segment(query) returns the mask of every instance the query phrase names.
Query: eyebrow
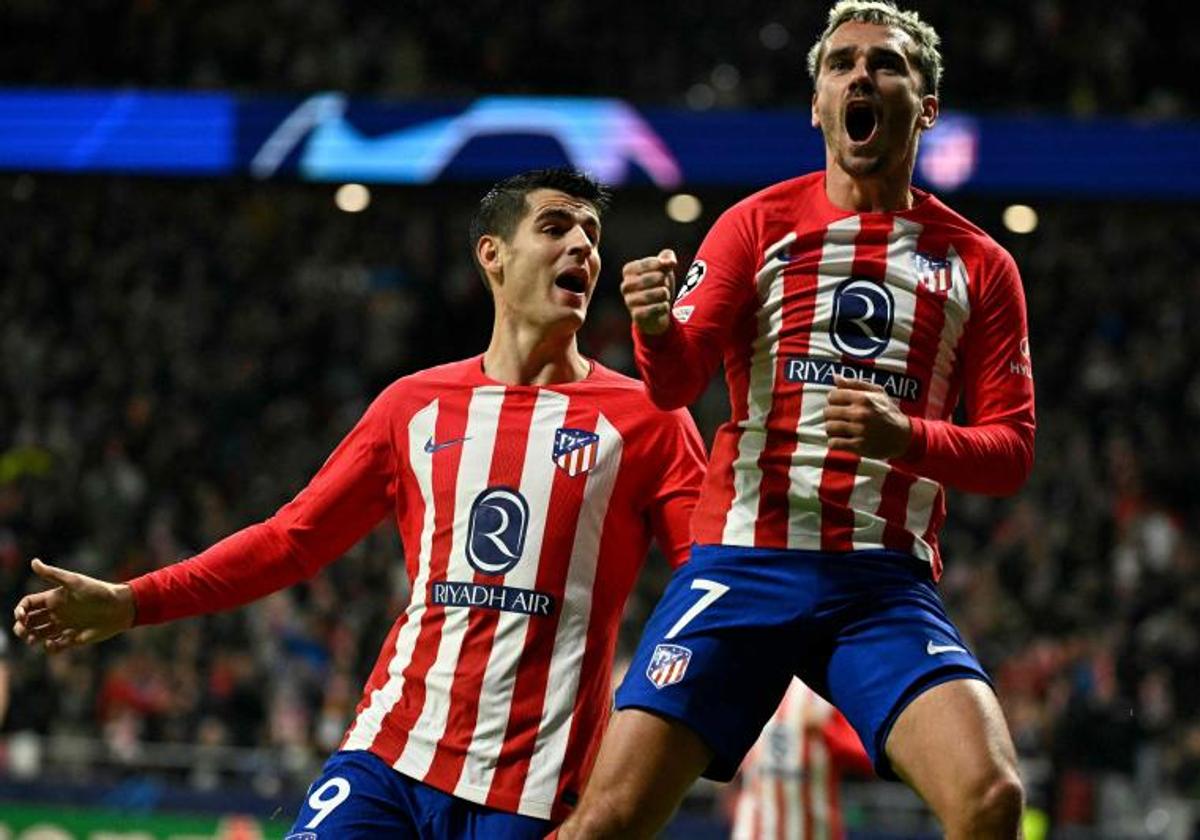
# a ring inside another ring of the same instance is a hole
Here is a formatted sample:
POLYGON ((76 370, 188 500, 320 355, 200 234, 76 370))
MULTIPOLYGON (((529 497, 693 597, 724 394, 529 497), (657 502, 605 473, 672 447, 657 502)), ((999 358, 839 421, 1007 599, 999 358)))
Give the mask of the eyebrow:
MULTIPOLYGON (((868 51, 868 56, 874 58, 882 56, 896 58, 908 63, 907 57, 901 52, 889 47, 879 46, 873 46, 868 51)), ((835 57, 839 58, 853 55, 857 49, 854 45, 848 45, 828 51, 825 58, 826 64, 835 57)))
POLYGON ((539 211, 535 217, 535 223, 551 219, 578 223, 585 227, 593 227, 598 231, 601 226, 599 221, 593 214, 582 211, 578 213, 563 207, 548 207, 539 211))

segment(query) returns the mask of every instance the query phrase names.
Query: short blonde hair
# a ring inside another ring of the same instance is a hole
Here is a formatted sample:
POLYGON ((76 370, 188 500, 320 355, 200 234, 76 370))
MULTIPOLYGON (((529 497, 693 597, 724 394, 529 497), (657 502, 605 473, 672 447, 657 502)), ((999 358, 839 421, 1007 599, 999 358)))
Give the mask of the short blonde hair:
POLYGON ((939 50, 940 38, 934 28, 922 20, 916 11, 902 11, 889 0, 841 0, 830 9, 827 27, 808 53, 807 66, 810 77, 816 82, 827 41, 838 27, 847 22, 859 22, 894 27, 901 30, 910 37, 916 46, 915 54, 909 56, 921 74, 925 94, 938 95, 943 70, 942 57, 939 50))

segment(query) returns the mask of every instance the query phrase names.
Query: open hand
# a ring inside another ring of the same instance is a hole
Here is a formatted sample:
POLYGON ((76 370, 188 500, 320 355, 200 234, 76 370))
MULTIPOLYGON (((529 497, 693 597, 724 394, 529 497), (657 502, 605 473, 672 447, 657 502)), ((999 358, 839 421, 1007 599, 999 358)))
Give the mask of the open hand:
POLYGON ((43 563, 40 559, 33 559, 31 568, 43 580, 54 585, 51 589, 23 597, 14 610, 14 633, 29 645, 42 644, 47 652, 51 653, 107 639, 129 628, 134 620, 134 603, 131 590, 127 585, 110 583, 43 563))

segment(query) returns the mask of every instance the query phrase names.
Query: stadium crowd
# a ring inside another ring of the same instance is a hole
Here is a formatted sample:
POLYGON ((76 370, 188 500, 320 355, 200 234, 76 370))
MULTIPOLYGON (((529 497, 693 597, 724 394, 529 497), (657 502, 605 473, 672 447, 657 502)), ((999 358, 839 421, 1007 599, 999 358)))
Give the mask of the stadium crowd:
MULTIPOLYGON (((803 55, 822 26, 827 4, 771 1, 746 4, 673 4, 666 33, 658 5, 633 2, 584 3, 562 0, 539 3, 535 14, 515 13, 511 4, 490 0, 462 6, 422 0, 406 3, 401 14, 362 0, 167 2, 160 0, 93 0, 60 6, 35 0, 11 0, 0 7, 0 76, 7 84, 130 86, 292 92, 339 90, 359 95, 470 97, 482 92, 527 92, 619 96, 641 103, 715 107, 805 107, 809 91, 803 77, 803 55)), ((1179 83, 1200 60, 1200 48, 1180 18, 1184 7, 1146 12, 1143 4, 1050 0, 973 4, 967 14, 955 0, 926 0, 910 4, 939 26, 947 62, 945 107, 976 110, 1043 111, 1080 115, 1127 113, 1158 117, 1200 113, 1200 93, 1179 83)))
MULTIPOLYGON (((380 190, 365 214, 336 212, 329 188, 295 185, 21 176, 0 177, 0 230, 6 243, 0 313, 0 603, 10 606, 36 585, 27 571, 32 556, 104 577, 125 578, 179 559, 270 513, 299 488, 383 385, 406 372, 483 350, 490 312, 462 233, 475 196, 473 190, 380 190)), ((1023 759, 1048 769, 1030 795, 1062 823, 1086 824, 1103 817, 1100 790, 1172 791, 1200 799, 1200 519, 1200 451, 1186 443, 1200 418, 1200 356, 1197 209, 1149 205, 1133 213, 1102 203, 1048 205, 1034 235, 1005 234, 995 204, 951 200, 985 223, 1015 255, 1026 280, 1038 390, 1038 461, 1030 485, 1012 501, 952 496, 945 540, 947 571, 942 587, 950 612, 995 677, 1023 759)), ((305 767, 337 745, 379 641, 408 596, 398 541, 387 524, 310 582, 241 611, 137 633, 92 649, 49 658, 12 650, 12 698, 6 732, 101 734, 114 754, 135 760, 140 745, 156 741, 279 747, 305 767)), ((621 262, 670 244, 689 257, 714 213, 735 196, 709 194, 706 217, 689 226, 668 222, 654 193, 621 194, 605 234, 605 273, 582 339, 585 352, 630 371, 628 321, 616 291, 621 262)), ((659 561, 628 611, 630 646, 666 575, 659 561)), ((723 388, 716 384, 696 412, 707 435, 725 415, 723 388)))

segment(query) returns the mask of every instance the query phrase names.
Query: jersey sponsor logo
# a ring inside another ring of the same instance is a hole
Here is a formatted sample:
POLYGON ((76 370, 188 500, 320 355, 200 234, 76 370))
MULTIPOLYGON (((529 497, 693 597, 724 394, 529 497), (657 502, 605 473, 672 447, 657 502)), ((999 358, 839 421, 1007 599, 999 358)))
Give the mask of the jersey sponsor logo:
POLYGON ((313 832, 302 832, 288 835, 284 840, 318 840, 318 835, 313 832))
POLYGON ((943 294, 949 291, 953 285, 952 265, 949 259, 944 259, 913 251, 912 258, 919 283, 933 293, 943 294))
POLYGON ((1020 339, 1018 350, 1021 357, 1020 359, 1009 360, 1009 370, 1010 374, 1023 376, 1032 379, 1032 372, 1030 346, 1028 337, 1027 336, 1020 339))
POLYGON ((659 689, 677 683, 684 678, 693 651, 683 646, 671 644, 659 644, 655 648, 646 672, 647 678, 659 689))
POLYGON ((468 437, 460 437, 451 439, 436 443, 431 435, 424 444, 424 451, 428 454, 432 454, 436 452, 462 443, 471 438, 468 437))
POLYGON ((676 320, 682 323, 687 323, 690 319, 695 309, 695 307, 691 305, 679 306, 673 309, 673 314, 676 320))
POLYGON ((436 605, 471 607, 546 617, 554 614, 556 601, 553 595, 540 591, 462 581, 436 581, 431 584, 430 602, 436 605))
POLYGON ((835 375, 871 382, 883 388, 892 398, 902 401, 916 401, 921 392, 921 380, 906 374, 891 372, 875 367, 865 367, 837 361, 816 359, 808 357, 788 357, 785 362, 784 373, 786 381, 833 386, 835 375))
POLYGON ((599 435, 588 431, 563 427, 556 430, 553 448, 552 458, 557 467, 565 471, 572 477, 589 471, 596 463, 598 456, 599 435))
POLYGON ((839 285, 834 293, 833 314, 830 326, 831 339, 838 350, 847 355, 860 359, 874 358, 882 353, 890 341, 894 317, 894 299, 887 287, 870 279, 852 277, 839 285))
POLYGON ((703 280, 707 271, 706 263, 702 260, 697 260, 693 262, 683 280, 675 299, 675 304, 682 300, 697 288, 703 280))
POLYGON ((499 486, 486 489, 477 496, 470 509, 466 549, 467 559, 471 566, 481 573, 489 575, 502 575, 514 568, 521 558, 530 516, 528 503, 518 491, 508 487, 499 486))
POLYGON ((966 649, 961 646, 954 644, 950 644, 940 645, 929 639, 926 648, 927 655, 938 655, 946 653, 955 652, 967 653, 966 649))

